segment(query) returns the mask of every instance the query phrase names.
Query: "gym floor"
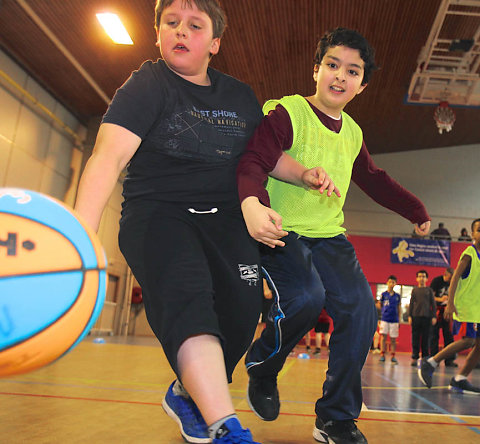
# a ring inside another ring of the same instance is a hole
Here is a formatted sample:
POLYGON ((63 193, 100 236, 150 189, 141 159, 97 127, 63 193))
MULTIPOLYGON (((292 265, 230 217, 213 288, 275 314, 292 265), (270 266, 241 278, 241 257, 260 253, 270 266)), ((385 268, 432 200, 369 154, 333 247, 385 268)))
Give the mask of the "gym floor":
MULTIPOLYGON (((164 394, 174 377, 160 347, 153 338, 128 338, 106 337, 104 343, 93 342, 97 338, 89 337, 70 353, 51 365, 28 374, 0 379, 0 442, 4 444, 30 443, 34 444, 53 443, 139 443, 180 444, 184 442, 175 423, 164 413, 161 404, 164 394)), ((445 442, 480 443, 480 396, 450 393, 448 384, 456 369, 440 366, 434 375, 434 388, 428 389, 421 384, 414 369, 410 365, 410 354, 399 353, 399 365, 392 365, 388 355, 385 363, 379 363, 379 355, 370 354, 363 370, 364 406, 357 424, 367 437, 370 444, 401 443, 430 443, 445 442)), ((280 444, 315 443, 311 433, 315 419, 314 404, 321 391, 327 365, 328 354, 324 349, 319 357, 311 355, 309 360, 297 357, 306 350, 303 346, 298 346, 288 359, 278 379, 282 406, 279 418, 273 422, 263 422, 250 411, 245 398, 247 375, 242 365, 238 366, 230 389, 237 412, 243 425, 250 428, 256 440, 265 444, 280 444)), ((480 385, 480 369, 475 369, 469 379, 476 385, 480 385)), ((466 357, 460 356, 457 361, 460 365, 466 357)))

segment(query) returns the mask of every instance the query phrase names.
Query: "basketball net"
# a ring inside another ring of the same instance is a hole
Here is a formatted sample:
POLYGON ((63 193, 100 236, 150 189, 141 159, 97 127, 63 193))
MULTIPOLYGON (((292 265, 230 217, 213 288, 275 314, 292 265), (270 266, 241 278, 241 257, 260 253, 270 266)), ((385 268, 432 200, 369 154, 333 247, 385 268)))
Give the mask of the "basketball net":
POLYGON ((448 102, 442 101, 435 109, 433 117, 436 123, 439 133, 442 134, 444 130, 447 132, 451 131, 456 118, 455 114, 452 108, 450 108, 448 102))

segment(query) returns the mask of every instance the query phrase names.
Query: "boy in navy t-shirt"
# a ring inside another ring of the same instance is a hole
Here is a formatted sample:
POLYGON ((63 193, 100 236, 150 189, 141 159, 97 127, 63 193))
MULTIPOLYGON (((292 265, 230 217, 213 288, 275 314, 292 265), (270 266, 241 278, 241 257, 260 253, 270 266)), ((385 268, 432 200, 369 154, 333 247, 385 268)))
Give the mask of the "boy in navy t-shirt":
POLYGON ((253 338, 261 308, 262 286, 258 245, 247 232, 239 204, 235 176, 237 165, 249 139, 262 117, 261 109, 251 87, 208 66, 211 57, 218 53, 227 20, 218 0, 156 0, 155 25, 161 60, 144 62, 116 93, 101 123, 92 155, 87 163, 79 185, 76 210, 94 230, 98 230, 103 211, 122 171, 127 166, 127 174, 123 183, 123 201, 119 235, 120 249, 141 287, 148 322, 160 342, 176 378, 167 391, 161 406, 177 423, 184 441, 197 444, 254 443, 250 431, 242 427, 237 417, 228 386, 237 363, 245 353, 253 338))
POLYGON ((398 362, 395 356, 396 348, 396 339, 399 334, 399 321, 401 310, 401 297, 398 293, 394 292, 394 288, 397 283, 397 278, 393 275, 389 275, 387 282, 387 291, 383 292, 379 301, 378 304, 381 308, 381 318, 379 330, 381 337, 381 353, 380 362, 385 362, 385 356, 387 335, 390 335, 392 356, 391 357, 391 362, 396 365, 398 362))

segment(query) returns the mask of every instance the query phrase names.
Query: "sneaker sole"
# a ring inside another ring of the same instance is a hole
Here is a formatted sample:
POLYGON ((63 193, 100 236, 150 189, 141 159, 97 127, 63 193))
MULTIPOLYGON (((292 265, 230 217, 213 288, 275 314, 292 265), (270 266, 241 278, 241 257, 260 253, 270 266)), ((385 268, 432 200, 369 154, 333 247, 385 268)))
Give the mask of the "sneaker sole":
POLYGON ((449 390, 459 393, 473 395, 480 395, 480 393, 479 392, 475 392, 466 390, 453 386, 449 385, 449 390))
POLYGON ((250 408, 254 414, 262 420, 268 422, 276 420, 278 418, 279 414, 278 414, 273 418, 269 419, 265 418, 257 412, 252 403, 249 396, 249 389, 250 381, 247 388, 247 394, 246 399, 247 397, 247 402, 250 408))
POLYGON ((162 407, 168 416, 174 420, 178 425, 180 429, 180 432, 183 438, 187 443, 194 444, 208 444, 212 443, 212 439, 208 438, 198 438, 190 436, 184 432, 183 426, 181 420, 176 414, 169 406, 167 402, 165 396, 162 402, 162 407))
POLYGON ((431 388, 431 384, 430 387, 424 379, 421 373, 421 369, 418 369, 417 371, 419 379, 420 379, 423 384, 429 388, 431 388))
POLYGON ((323 444, 335 444, 335 443, 328 435, 325 431, 321 430, 316 427, 314 427, 313 434, 314 439, 318 442, 319 442, 323 444))

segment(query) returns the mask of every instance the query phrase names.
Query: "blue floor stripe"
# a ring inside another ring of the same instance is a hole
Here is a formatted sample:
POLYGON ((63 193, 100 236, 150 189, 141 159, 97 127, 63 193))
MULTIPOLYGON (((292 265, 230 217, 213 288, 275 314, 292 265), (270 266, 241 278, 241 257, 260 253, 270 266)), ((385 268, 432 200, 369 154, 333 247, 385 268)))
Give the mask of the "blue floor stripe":
MULTIPOLYGON (((437 404, 434 403, 422 396, 412 391, 413 390, 406 389, 396 382, 385 376, 379 373, 375 373, 375 374, 392 385, 398 388, 408 392, 411 397, 418 399, 436 411, 445 415, 457 422, 460 423, 466 424, 466 421, 462 420, 462 419, 455 416, 450 412, 444 409, 437 404)), ((467 427, 471 430, 480 435, 480 429, 476 427, 467 427)))

